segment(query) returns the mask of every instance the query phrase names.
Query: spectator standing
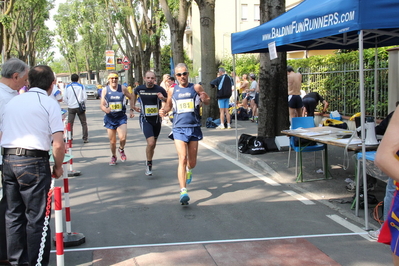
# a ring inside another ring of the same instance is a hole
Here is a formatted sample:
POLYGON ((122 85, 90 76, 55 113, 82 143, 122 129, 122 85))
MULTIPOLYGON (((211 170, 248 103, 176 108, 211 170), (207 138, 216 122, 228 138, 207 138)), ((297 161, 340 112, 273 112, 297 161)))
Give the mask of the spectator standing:
POLYGON ((211 82, 211 85, 215 88, 217 88, 217 94, 218 104, 220 112, 220 125, 216 128, 221 129, 225 129, 224 123, 225 121, 225 116, 227 120, 227 129, 231 129, 231 117, 229 111, 229 101, 232 94, 232 81, 231 77, 226 74, 226 70, 223 68, 219 68, 219 76, 211 82))
POLYGON ((60 89, 58 88, 57 84, 54 84, 53 88, 51 92, 50 97, 53 98, 60 106, 60 102, 64 101, 63 100, 62 94, 60 89))
POLYGON ((168 81, 170 77, 170 74, 164 74, 160 86, 166 90, 167 91, 169 87, 169 83, 168 81))
POLYGON ((173 115, 174 115, 172 132, 178 156, 178 168, 177 173, 180 189, 180 203, 187 206, 190 199, 188 195, 186 186, 192 182, 192 170, 196 165, 197 161, 198 141, 204 138, 201 129, 201 125, 200 108, 202 103, 207 105, 210 103, 210 99, 201 85, 188 82, 189 73, 187 66, 183 63, 178 63, 175 68, 176 77, 179 83, 168 91, 168 95, 166 103, 164 107, 160 109, 160 115, 164 116, 173 109, 173 115))
POLYGON ((254 119, 254 116, 256 111, 255 100, 256 92, 258 84, 257 83, 255 74, 250 73, 252 74, 249 75, 250 79, 248 89, 246 90, 245 97, 242 102, 242 104, 244 107, 244 108, 249 106, 250 109, 252 114, 250 118, 250 119, 253 123, 254 119))
MULTIPOLYGON (((169 88, 173 88, 176 84, 177 85, 175 81, 175 78, 171 76, 171 78, 170 76, 168 80, 169 84, 169 88)), ((168 93, 168 90, 167 91, 168 93)))
MULTIPOLYGON (((1 126, 2 135, 1 142, 3 149, 3 185, 7 201, 6 224, 7 249, 9 262, 13 265, 36 265, 42 241, 42 235, 45 221, 48 193, 50 188, 52 175, 56 178, 62 177, 63 171, 62 166, 65 148, 63 136, 64 130, 59 105, 49 96, 55 83, 55 79, 52 69, 47 66, 35 66, 29 72, 29 80, 31 88, 28 92, 14 98, 4 107, 3 122, 1 126), (49 152, 51 145, 54 159, 53 171, 50 167, 49 152), (22 162, 25 167, 20 167, 22 162), (23 112, 20 111, 23 105, 23 112)), ((49 225, 44 245, 41 265, 49 265, 51 243, 51 235, 49 225)))
MULTIPOLYGON (((28 80, 29 66, 21 60, 16 58, 12 58, 6 61, 2 67, 0 83, 0 129, 2 124, 4 108, 7 103, 14 97, 18 95, 19 90, 24 87, 28 89, 28 80)), ((7 257, 7 251, 5 225, 6 199, 4 192, 0 202, 0 264, 8 264, 7 257)), ((0 154, 0 163, 2 164, 2 156, 0 154)), ((0 169, 2 172, 2 166, 0 164, 0 169)))
POLYGON ((302 109, 303 105, 301 95, 301 91, 302 75, 299 73, 295 73, 292 67, 291 66, 287 66, 288 96, 288 101, 290 120, 290 122, 293 117, 301 117, 302 115, 302 109))
POLYGON ((323 104, 323 108, 322 112, 323 114, 325 113, 327 109, 329 104, 319 93, 315 92, 310 92, 304 96, 302 100, 303 102, 303 116, 310 116, 314 117, 314 113, 316 108, 319 103, 319 102, 323 104))
POLYGON ((162 102, 166 102, 167 94, 164 88, 155 84, 155 73, 151 71, 147 71, 144 78, 145 84, 137 87, 134 90, 134 96, 139 96, 141 100, 140 107, 136 107, 136 97, 133 97, 133 106, 131 110, 131 114, 135 111, 140 113, 139 123, 147 142, 146 153, 146 169, 145 173, 148 177, 152 175, 153 158, 157 140, 161 130, 162 119, 159 114, 159 109, 161 108, 162 102))
MULTIPOLYGON (((240 83, 240 97, 243 101, 246 97, 247 92, 249 89, 249 85, 250 85, 248 80, 248 76, 247 74, 243 74, 242 79, 240 83)), ((242 106, 246 109, 248 108, 247 104, 246 106, 242 106)))
POLYGON ((83 136, 82 138, 84 143, 89 143, 88 136, 88 128, 87 124, 86 113, 80 111, 79 106, 79 102, 86 102, 87 96, 84 86, 82 84, 78 83, 79 77, 77 74, 71 74, 71 83, 66 86, 64 96, 64 101, 68 106, 68 122, 71 126, 71 136, 73 139, 73 131, 74 121, 77 114, 80 121, 82 128, 82 132, 83 136))

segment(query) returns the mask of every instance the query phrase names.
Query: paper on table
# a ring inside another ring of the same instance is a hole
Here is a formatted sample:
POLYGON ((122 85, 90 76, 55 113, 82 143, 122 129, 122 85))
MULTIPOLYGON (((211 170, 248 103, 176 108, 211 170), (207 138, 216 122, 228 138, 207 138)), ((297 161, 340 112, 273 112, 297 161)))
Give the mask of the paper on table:
MULTIPOLYGON (((347 144, 350 139, 349 138, 347 139, 338 139, 334 140, 335 142, 344 143, 342 144, 347 144)), ((362 143, 360 139, 352 139, 350 143, 351 145, 354 144, 360 144, 362 143)))
POLYGON ((310 132, 298 133, 298 134, 306 136, 315 136, 326 135, 331 134, 331 131, 319 131, 317 132, 310 132))

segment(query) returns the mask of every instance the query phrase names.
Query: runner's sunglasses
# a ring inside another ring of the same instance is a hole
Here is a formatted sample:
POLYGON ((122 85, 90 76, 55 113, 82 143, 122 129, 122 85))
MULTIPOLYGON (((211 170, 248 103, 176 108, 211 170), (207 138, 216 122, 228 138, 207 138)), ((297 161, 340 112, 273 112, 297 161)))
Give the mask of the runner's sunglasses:
POLYGON ((183 76, 187 76, 188 72, 185 72, 181 73, 176 73, 176 76, 181 77, 183 74, 183 76))

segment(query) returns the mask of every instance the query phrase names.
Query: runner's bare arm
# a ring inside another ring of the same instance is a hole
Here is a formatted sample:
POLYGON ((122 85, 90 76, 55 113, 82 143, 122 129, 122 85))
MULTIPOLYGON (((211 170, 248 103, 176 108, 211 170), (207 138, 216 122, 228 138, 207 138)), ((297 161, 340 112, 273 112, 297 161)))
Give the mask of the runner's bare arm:
POLYGON ((201 85, 197 84, 195 84, 194 87, 195 90, 200 97, 201 101, 206 105, 209 105, 210 101, 210 97, 209 96, 205 91, 201 85))
POLYGON ((159 111, 159 115, 162 117, 166 116, 167 115, 170 110, 171 112, 172 106, 172 97, 174 89, 175 88, 170 88, 167 93, 168 95, 168 96, 165 103, 159 111))
POLYGON ((105 89, 102 89, 102 95, 100 99, 100 107, 102 111, 106 113, 110 113, 111 110, 110 109, 107 105, 108 105, 106 100, 105 99, 106 94, 107 90, 107 88, 103 88, 105 89))

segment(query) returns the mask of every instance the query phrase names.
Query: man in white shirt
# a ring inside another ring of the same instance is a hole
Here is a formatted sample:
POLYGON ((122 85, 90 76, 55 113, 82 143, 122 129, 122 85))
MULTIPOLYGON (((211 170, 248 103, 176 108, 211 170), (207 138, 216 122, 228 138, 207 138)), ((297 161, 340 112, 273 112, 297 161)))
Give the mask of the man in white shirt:
POLYGON ((79 102, 86 102, 87 96, 84 86, 82 84, 78 83, 79 77, 77 74, 72 74, 71 79, 72 83, 71 83, 65 88, 64 95, 64 101, 68 106, 68 122, 71 126, 71 135, 73 139, 73 126, 76 114, 77 114, 82 126, 83 139, 84 143, 89 143, 88 136, 88 129, 86 117, 86 113, 79 110, 79 102))
MULTIPOLYGON (((0 127, 3 119, 3 114, 4 106, 14 97, 18 95, 18 91, 23 87, 28 85, 28 78, 29 66, 22 61, 16 58, 11 58, 3 65, 1 73, 0 86, 0 127)), ((7 258, 7 251, 5 233, 5 222, 6 200, 3 192, 3 197, 1 197, 0 206, 0 237, 0 247, 0 264, 6 264, 7 258)), ((2 164, 2 157, 0 154, 0 164, 2 164)))
POLYGON ((49 261, 51 245, 51 234, 49 226, 44 243, 42 241, 48 196, 52 177, 59 178, 63 173, 62 165, 65 152, 65 148, 63 136, 64 128, 58 104, 49 96, 55 83, 55 77, 50 67, 41 65, 33 67, 29 72, 29 80, 31 87, 29 91, 11 99, 4 108, 3 117, 3 122, 0 128, 2 134, 0 143, 3 148, 3 187, 7 202, 6 219, 6 231, 8 259, 11 265, 36 265, 39 255, 39 251, 43 251, 41 265, 48 265, 49 261), (53 170, 50 168, 49 151, 51 147, 54 160, 53 170), (42 250, 41 244, 46 244, 42 250))

